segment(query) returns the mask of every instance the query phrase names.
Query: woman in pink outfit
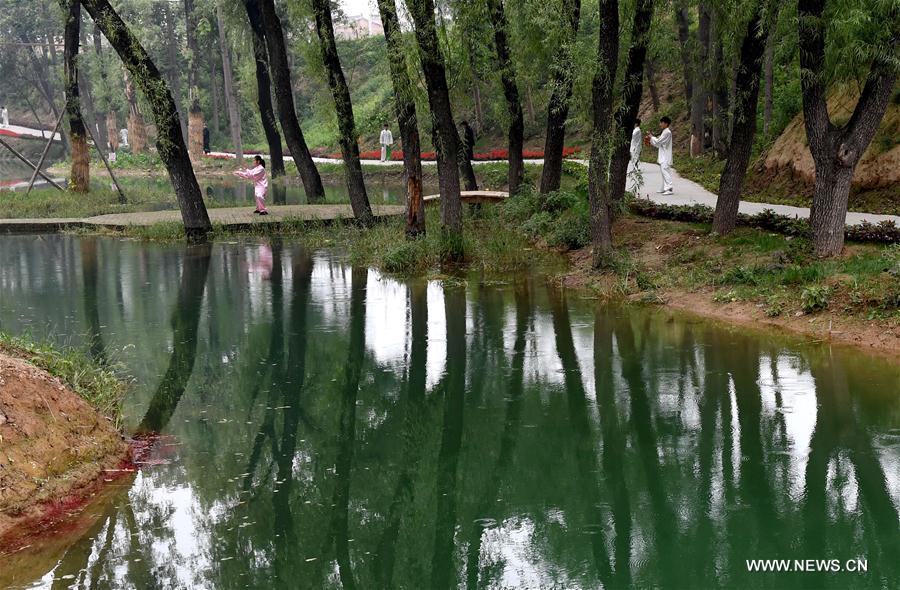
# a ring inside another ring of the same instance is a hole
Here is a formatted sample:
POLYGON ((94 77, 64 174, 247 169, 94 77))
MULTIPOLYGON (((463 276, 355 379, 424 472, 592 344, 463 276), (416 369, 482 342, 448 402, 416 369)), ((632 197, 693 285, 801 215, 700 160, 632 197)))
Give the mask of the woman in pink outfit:
POLYGON ((268 185, 264 159, 259 155, 255 155, 254 160, 255 165, 253 168, 237 170, 233 173, 239 177, 254 180, 254 191, 256 203, 256 207, 255 214, 264 215, 268 215, 265 203, 265 197, 267 193, 268 185))

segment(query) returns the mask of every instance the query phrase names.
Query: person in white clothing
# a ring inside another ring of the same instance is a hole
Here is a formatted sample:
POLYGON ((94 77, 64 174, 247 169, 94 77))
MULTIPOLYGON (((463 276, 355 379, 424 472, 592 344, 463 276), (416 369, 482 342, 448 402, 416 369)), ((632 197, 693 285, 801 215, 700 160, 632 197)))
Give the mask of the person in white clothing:
POLYGON ((0 110, 0 121, 3 127, 9 127, 9 117, 7 108, 4 105, 0 110))
POLYGON ((646 142, 658 149, 658 165, 659 163, 662 179, 662 187, 658 192, 664 194, 673 194, 671 167, 673 159, 672 152, 672 134, 670 128, 671 120, 666 115, 660 119, 660 125, 662 128, 660 135, 656 137, 648 133, 646 137, 646 142))
POLYGON ((380 160, 383 162, 388 160, 390 156, 389 151, 390 146, 393 144, 394 140, 391 132, 388 123, 384 123, 383 129, 380 135, 381 153, 380 160))

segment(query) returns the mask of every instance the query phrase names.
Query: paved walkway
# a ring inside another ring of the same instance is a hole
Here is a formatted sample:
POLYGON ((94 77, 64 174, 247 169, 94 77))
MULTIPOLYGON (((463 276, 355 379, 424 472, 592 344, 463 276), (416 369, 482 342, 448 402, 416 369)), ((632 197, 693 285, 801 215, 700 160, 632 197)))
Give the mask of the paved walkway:
MULTIPOLYGON (((658 203, 674 205, 704 205, 715 209, 717 199, 717 195, 707 190, 697 183, 682 177, 673 169, 674 195, 661 195, 656 192, 661 186, 661 175, 657 164, 642 162, 640 166, 643 178, 643 185, 638 192, 641 198, 647 198, 658 203)), ((779 214, 800 218, 808 218, 810 213, 808 208, 783 205, 740 201, 739 212, 752 215, 769 209, 779 214)), ((847 225, 857 225, 865 221, 874 224, 884 221, 893 221, 900 227, 900 216, 875 214, 862 212, 848 212, 846 220, 847 225)), ((397 161, 362 160, 365 166, 402 166, 403 162, 397 161)), ((342 164, 342 159, 313 157, 316 163, 342 164)), ((212 152, 213 157, 233 158, 234 154, 223 152, 212 152)), ((473 161, 473 165, 477 166, 506 161, 502 160, 482 161, 473 161)), ((544 159, 525 159, 525 164, 542 165, 544 159)), ((589 161, 582 159, 569 159, 586 167, 589 161)), ((435 161, 423 161, 422 165, 436 165, 435 161)), ((285 160, 292 160, 291 156, 285 156, 285 160)))
MULTIPOLYGON (((328 204, 326 205, 294 205, 272 206, 268 208, 270 214, 266 216, 254 215, 250 207, 209 208, 208 212, 212 223, 228 229, 246 229, 255 225, 276 224, 286 221, 324 221, 335 222, 353 219, 353 213, 349 204, 328 204)), ((123 229, 128 227, 149 226, 158 223, 181 223, 181 213, 177 210, 164 211, 110 214, 81 219, 75 218, 20 219, 0 219, 0 233, 32 233, 53 232, 88 227, 112 229, 123 229)), ((372 208, 376 218, 405 215, 405 207, 398 205, 374 205, 372 208)))

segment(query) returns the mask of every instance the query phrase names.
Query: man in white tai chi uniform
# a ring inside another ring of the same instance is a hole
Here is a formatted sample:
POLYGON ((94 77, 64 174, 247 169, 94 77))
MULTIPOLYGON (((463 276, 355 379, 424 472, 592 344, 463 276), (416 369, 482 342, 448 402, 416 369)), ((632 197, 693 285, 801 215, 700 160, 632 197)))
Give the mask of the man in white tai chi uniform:
POLYGON ((388 123, 384 123, 383 129, 380 135, 381 152, 380 159, 384 163, 389 157, 389 146, 393 144, 393 139, 392 132, 390 131, 388 123))
POLYGON ((9 117, 7 108, 4 105, 0 110, 0 124, 4 127, 9 127, 9 117))
POLYGON ((629 170, 629 175, 633 179, 632 188, 633 192, 638 190, 640 181, 640 171, 639 166, 643 140, 643 135, 641 129, 641 120, 636 117, 629 150, 630 155, 629 170))
POLYGON ((662 188, 657 192, 663 194, 673 194, 671 167, 673 159, 672 152, 672 134, 669 128, 671 121, 668 116, 663 116, 660 121, 662 131, 658 137, 648 134, 647 141, 654 147, 658 148, 658 165, 659 163, 662 179, 662 188))

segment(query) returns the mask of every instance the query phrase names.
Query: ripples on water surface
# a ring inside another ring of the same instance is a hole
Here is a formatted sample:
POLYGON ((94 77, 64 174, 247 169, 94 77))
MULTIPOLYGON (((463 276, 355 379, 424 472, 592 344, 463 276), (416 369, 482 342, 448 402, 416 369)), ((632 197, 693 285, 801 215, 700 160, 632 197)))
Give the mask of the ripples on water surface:
POLYGON ((653 311, 602 306, 548 289, 540 277, 517 277, 506 283, 405 283, 290 244, 244 242, 191 248, 106 239, 26 236, 0 238, 0 328, 85 345, 99 361, 121 363, 137 381, 125 404, 127 429, 164 433, 145 468, 88 509, 95 519, 83 533, 1 558, 0 585, 47 588, 647 588, 772 587, 895 588, 900 586, 900 370, 896 365, 845 351, 748 334, 653 311), (867 558, 868 574, 748 574, 746 558, 848 559, 867 558))

